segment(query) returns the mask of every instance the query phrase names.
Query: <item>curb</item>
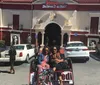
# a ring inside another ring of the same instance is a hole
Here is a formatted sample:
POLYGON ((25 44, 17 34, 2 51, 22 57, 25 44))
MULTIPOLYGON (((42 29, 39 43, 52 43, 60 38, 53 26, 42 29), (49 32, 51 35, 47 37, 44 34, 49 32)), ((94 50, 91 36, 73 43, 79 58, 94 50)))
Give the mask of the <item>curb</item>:
POLYGON ((98 61, 100 61, 100 58, 99 58, 91 53, 90 56, 92 58, 98 61))

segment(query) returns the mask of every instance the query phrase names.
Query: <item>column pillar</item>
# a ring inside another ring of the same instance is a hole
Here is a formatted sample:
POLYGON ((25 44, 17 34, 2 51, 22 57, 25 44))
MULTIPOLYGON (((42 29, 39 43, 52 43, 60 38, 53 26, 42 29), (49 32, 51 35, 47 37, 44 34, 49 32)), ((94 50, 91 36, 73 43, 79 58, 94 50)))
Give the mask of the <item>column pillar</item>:
POLYGON ((45 32, 44 31, 40 33, 42 33, 42 42, 41 47, 44 47, 44 34, 45 32))
POLYGON ((61 36, 61 47, 63 47, 63 39, 64 33, 62 31, 61 36))
POLYGON ((1 33, 0 31, 1 35, 0 39, 2 40, 2 28, 0 29, 1 33))
POLYGON ((38 32, 35 32, 35 36, 36 42, 36 46, 38 46, 38 32))

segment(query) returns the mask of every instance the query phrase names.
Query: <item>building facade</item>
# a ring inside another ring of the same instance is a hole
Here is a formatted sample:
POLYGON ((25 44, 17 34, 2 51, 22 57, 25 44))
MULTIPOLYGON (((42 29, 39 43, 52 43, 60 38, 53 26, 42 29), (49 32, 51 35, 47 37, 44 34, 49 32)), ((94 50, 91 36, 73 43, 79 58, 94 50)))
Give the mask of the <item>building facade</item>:
POLYGON ((0 0, 1 1, 0 6, 0 40, 4 40, 6 43, 6 45, 10 45, 11 42, 15 43, 13 44, 24 43, 28 43, 28 37, 31 36, 31 43, 33 44, 37 43, 42 46, 47 45, 51 46, 54 44, 62 46, 67 44, 68 41, 77 41, 75 40, 81 41, 85 43, 85 45, 89 46, 92 41, 96 42, 97 43, 99 41, 100 35, 99 36, 100 30, 100 1, 98 0, 62 0, 62 2, 59 0, 32 0, 0 0))

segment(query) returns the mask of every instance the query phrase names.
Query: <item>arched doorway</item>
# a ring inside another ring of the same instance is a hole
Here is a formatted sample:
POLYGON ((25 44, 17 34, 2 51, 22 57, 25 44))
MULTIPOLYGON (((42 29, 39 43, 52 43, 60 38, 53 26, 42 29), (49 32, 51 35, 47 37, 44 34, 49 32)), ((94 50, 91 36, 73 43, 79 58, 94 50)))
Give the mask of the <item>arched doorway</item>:
POLYGON ((54 23, 52 23, 48 24, 45 28, 45 34, 44 41, 45 39, 44 44, 50 46, 56 45, 59 46, 61 45, 61 28, 58 24, 54 23))

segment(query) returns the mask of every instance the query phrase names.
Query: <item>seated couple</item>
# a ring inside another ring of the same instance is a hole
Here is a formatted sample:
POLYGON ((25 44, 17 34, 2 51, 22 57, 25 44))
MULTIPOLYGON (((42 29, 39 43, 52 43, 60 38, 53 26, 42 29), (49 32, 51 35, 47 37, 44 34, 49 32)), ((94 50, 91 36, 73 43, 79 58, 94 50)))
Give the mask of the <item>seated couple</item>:
MULTIPOLYGON (((44 70, 42 69, 48 69, 53 68, 53 71, 62 70, 65 68, 66 70, 67 64, 68 63, 64 62, 64 56, 60 55, 60 53, 56 46, 54 46, 51 53, 50 52, 48 47, 44 47, 43 49, 40 49, 40 52, 38 58, 39 65, 38 66, 38 71, 41 72, 44 70), (42 50, 42 51, 41 52, 41 50, 42 50)), ((62 80, 61 73, 58 73, 59 80, 62 81, 62 80)), ((63 85, 61 81, 61 84, 59 85, 63 85)))

